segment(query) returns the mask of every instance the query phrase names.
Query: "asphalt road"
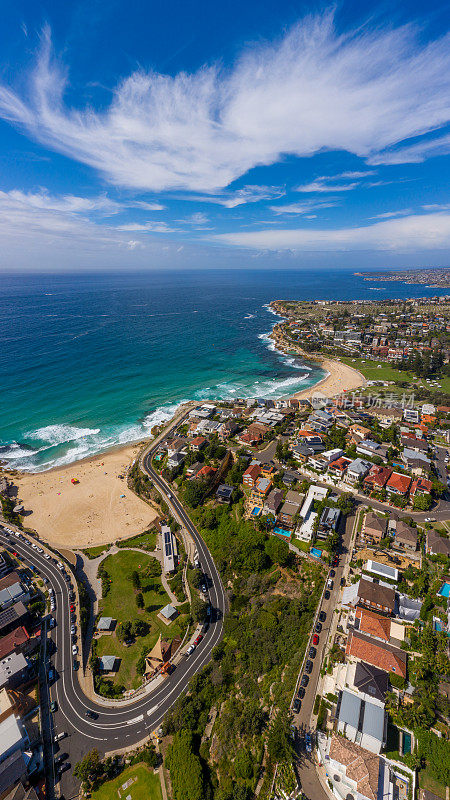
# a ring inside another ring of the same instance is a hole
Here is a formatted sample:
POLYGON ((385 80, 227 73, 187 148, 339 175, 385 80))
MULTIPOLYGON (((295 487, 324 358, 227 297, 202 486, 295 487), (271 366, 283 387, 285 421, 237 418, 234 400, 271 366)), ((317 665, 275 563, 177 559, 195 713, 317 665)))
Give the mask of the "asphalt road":
MULTIPOLYGON (((209 551, 178 500, 166 496, 166 500, 173 508, 176 515, 194 538, 198 550, 201 567, 209 579, 209 598, 212 609, 210 623, 201 642, 190 656, 183 659, 161 685, 149 694, 143 694, 133 704, 108 706, 91 701, 84 694, 73 666, 69 592, 70 587, 56 564, 56 559, 48 560, 31 547, 31 540, 6 535, 4 529, 0 525, 0 542, 17 553, 24 564, 34 565, 42 576, 47 578, 55 593, 56 607, 54 614, 57 626, 48 632, 56 652, 50 659, 56 670, 56 679, 50 687, 48 701, 44 690, 43 715, 47 712, 49 703, 55 699, 59 708, 52 716, 50 727, 52 734, 64 731, 69 735, 60 742, 60 752, 67 752, 72 766, 95 746, 102 754, 135 745, 146 739, 161 723, 165 714, 187 687, 190 680, 210 660, 212 650, 222 638, 223 618, 226 608, 226 598, 221 580, 209 551), (97 715, 96 720, 85 717, 88 709, 97 715)), ((60 789, 67 798, 74 796, 79 788, 71 770, 63 774, 60 789)), ((163 482, 156 476, 155 483, 165 496, 167 491, 163 482)))

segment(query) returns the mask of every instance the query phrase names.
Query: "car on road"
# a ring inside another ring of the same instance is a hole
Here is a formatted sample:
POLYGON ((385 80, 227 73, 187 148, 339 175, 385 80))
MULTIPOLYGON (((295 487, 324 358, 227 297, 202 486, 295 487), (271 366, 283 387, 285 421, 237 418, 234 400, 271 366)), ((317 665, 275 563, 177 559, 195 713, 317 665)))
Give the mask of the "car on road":
POLYGON ((329 573, 329 576, 332 578, 336 577, 335 576, 335 570, 333 569, 331 569, 329 573))
POLYGON ((196 646, 202 641, 203 637, 203 635, 201 634, 199 634, 196 639, 195 639, 193 644, 196 646))
POLYGON ((50 683, 54 681, 55 677, 55 671, 53 667, 50 667, 50 668, 48 672, 48 682, 50 683))
POLYGON ((298 691, 298 697, 301 699, 303 699, 305 695, 305 688, 301 686, 298 691))
POLYGON ((77 655, 78 653, 78 646, 75 644, 73 644, 72 647, 72 653, 73 655, 77 655))
POLYGON ((301 707, 301 699, 298 697, 296 697, 293 702, 293 707, 292 705, 293 711, 293 712, 297 714, 300 711, 301 707))
POLYGON ((54 736, 53 740, 55 743, 63 739, 67 736, 67 732, 63 731, 54 736))
POLYGON ((305 664, 305 670, 309 675, 312 671, 314 666, 312 661, 311 660, 307 660, 305 664))
POLYGON ((76 628, 75 624, 72 624, 71 627, 71 635, 74 635, 76 632, 76 628))
POLYGON ((54 713, 57 711, 58 706, 56 701, 52 701, 49 707, 51 712, 54 713))
POLYGON ((187 648, 186 653, 187 657, 188 656, 193 653, 195 649, 195 645, 193 644, 192 644, 187 648))
POLYGON ((53 629, 56 625, 56 621, 55 618, 50 616, 49 619, 49 628, 53 629))
POLYGON ((205 584, 204 583, 201 587, 201 589, 202 593, 206 594, 207 592, 207 588, 205 584))
POLYGON ((70 612, 74 613, 75 611, 75 605, 72 603, 70 606, 70 612))
POLYGON ((309 733, 306 733, 305 736, 305 746, 306 752, 311 753, 312 751, 312 744, 311 737, 309 733))
POLYGON ((79 667, 79 663, 77 659, 75 657, 73 660, 73 669, 74 671, 78 671, 79 667))
POLYGON ((322 610, 319 614, 319 620, 321 623, 325 622, 326 618, 326 613, 323 611, 322 610))
POLYGON ((324 597, 327 601, 330 597, 330 593, 327 589, 324 594, 324 597))
POLYGON ((314 629, 316 633, 320 633, 322 630, 322 624, 319 622, 317 622, 314 629))
POLYGON ((71 766, 70 762, 65 761, 61 766, 59 770, 60 775, 61 774, 71 768, 71 766))
POLYGON ((426 522, 431 522, 431 518, 429 517, 427 517, 423 520, 426 522))
POLYGON ((98 718, 98 714, 97 713, 90 710, 85 711, 85 715, 87 718, 94 719, 94 720, 98 718))
POLYGON ((309 682, 309 676, 306 674, 305 673, 302 677, 301 682, 301 686, 303 687, 307 687, 309 682))
POLYGON ((309 658, 315 659, 316 655, 317 652, 315 647, 310 647, 308 654, 309 658))

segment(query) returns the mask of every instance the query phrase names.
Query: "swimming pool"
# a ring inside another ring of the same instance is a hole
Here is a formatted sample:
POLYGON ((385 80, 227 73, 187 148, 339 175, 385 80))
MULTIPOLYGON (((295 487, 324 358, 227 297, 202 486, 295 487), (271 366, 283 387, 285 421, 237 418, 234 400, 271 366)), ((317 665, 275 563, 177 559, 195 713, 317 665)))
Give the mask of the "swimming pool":
POLYGON ((310 553, 313 557, 317 558, 321 558, 322 552, 322 551, 316 548, 312 547, 310 551, 310 553))
POLYGON ((273 533, 279 535, 287 537, 290 537, 291 535, 291 531, 283 529, 277 527, 273 529, 273 533))
POLYGON ((445 582, 437 594, 440 596, 448 598, 450 597, 450 584, 449 582, 445 582))
POLYGON ((251 515, 252 517, 256 517, 259 516, 262 510, 262 508, 258 507, 255 506, 252 510, 251 515))
POLYGON ((403 755, 409 753, 411 753, 411 742, 412 744, 411 734, 408 733, 403 731, 403 740, 402 745, 403 755))

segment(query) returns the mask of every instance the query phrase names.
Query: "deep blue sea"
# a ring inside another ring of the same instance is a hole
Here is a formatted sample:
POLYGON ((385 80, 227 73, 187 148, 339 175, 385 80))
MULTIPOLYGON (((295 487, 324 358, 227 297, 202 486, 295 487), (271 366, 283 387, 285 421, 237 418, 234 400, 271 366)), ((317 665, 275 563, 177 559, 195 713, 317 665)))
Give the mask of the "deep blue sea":
POLYGON ((439 290, 401 284, 369 282, 343 269, 306 271, 220 270, 203 271, 0 276, 0 460, 21 470, 38 471, 77 460, 111 447, 148 436, 152 425, 170 417, 181 400, 260 396, 279 398, 317 382, 325 374, 316 366, 278 353, 267 336, 278 319, 266 307, 272 299, 353 299, 439 295, 439 290))

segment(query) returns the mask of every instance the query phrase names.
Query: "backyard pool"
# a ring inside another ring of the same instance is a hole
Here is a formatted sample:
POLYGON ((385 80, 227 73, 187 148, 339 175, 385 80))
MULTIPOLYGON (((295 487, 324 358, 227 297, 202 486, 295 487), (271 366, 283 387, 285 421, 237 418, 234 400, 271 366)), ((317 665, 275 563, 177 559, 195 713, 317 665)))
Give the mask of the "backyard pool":
POLYGON ((251 512, 251 516, 254 517, 258 517, 262 511, 262 508, 258 507, 255 506, 252 510, 251 512))
POLYGON ((273 529, 273 533, 279 535, 287 537, 290 537, 291 535, 291 531, 283 529, 277 527, 273 529))
POLYGON ((445 582, 437 594, 440 596, 448 598, 450 597, 450 584, 449 582, 445 582))
POLYGON ((313 547, 312 549, 311 547, 310 553, 313 557, 317 558, 321 558, 322 551, 318 549, 313 547))
POLYGON ((403 738, 402 747, 403 755, 408 754, 406 753, 411 753, 411 734, 407 733, 408 732, 403 732, 402 740, 403 738))

